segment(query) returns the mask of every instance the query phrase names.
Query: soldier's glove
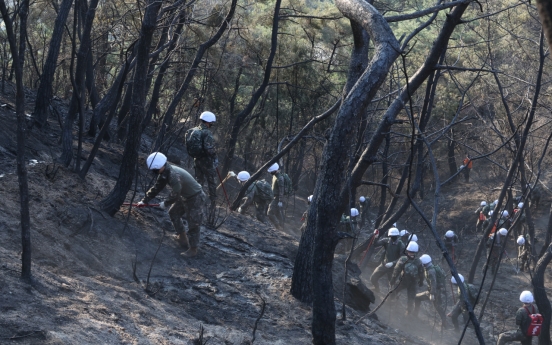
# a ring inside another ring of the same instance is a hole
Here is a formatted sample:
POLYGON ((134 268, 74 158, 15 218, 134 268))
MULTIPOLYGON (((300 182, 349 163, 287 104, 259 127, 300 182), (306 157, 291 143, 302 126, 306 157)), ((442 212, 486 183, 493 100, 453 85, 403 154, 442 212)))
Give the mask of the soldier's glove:
POLYGON ((429 300, 432 301, 436 300, 435 299, 435 296, 432 294, 429 295, 429 300))
POLYGON ((214 168, 217 168, 219 164, 218 158, 215 158, 213 162, 214 168))
POLYGON ((164 209, 166 208, 165 202, 164 201, 159 204, 159 208, 164 209))
POLYGON ((283 203, 282 202, 278 202, 278 207, 281 207, 279 208, 283 207, 283 203))
POLYGON ((139 201, 136 206, 136 207, 141 208, 146 206, 147 204, 145 202, 141 201, 139 201))
POLYGON ((419 281, 418 285, 419 287, 423 287, 423 281, 419 281))
POLYGON ((394 263, 395 262, 390 262, 386 264, 385 265, 386 268, 390 268, 393 267, 394 263))

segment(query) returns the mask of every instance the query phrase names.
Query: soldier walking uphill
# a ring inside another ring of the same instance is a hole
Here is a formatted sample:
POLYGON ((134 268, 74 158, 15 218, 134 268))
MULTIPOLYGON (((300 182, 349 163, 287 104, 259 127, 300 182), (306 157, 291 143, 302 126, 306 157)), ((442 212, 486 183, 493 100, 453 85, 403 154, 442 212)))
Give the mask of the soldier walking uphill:
POLYGON ((513 228, 514 236, 517 237, 525 233, 526 219, 525 213, 523 210, 524 203, 523 202, 519 202, 517 206, 514 210, 513 220, 515 221, 517 217, 519 219, 513 228))
MULTIPOLYGON (((486 244, 487 248, 490 248, 489 259, 489 265, 493 274, 496 274, 497 269, 501 250, 502 250, 502 245, 505 240, 505 237, 509 231, 505 228, 501 228, 499 231, 489 237, 486 244)), ((482 269, 485 270, 485 267, 482 269)))
POLYGON ((201 122, 199 126, 189 129, 185 134, 187 150, 190 156, 194 158, 195 175, 198 183, 202 186, 206 180, 208 185, 209 197, 211 202, 210 213, 214 215, 214 211, 216 203, 216 190, 217 186, 216 181, 218 162, 215 145, 215 141, 209 128, 216 122, 216 117, 212 112, 206 111, 200 115, 201 122))
POLYGON ((423 286, 424 272, 420 259, 416 257, 419 248, 417 243, 411 241, 406 248, 406 255, 401 257, 396 263, 390 283, 390 289, 392 289, 401 276, 399 284, 397 288, 394 292, 393 300, 397 300, 398 293, 404 289, 407 289, 407 316, 413 316, 413 309, 416 297, 417 286, 423 286))
POLYGON ((518 341, 523 345, 531 345, 533 336, 538 336, 540 333, 540 326, 534 327, 532 324, 532 316, 536 318, 537 320, 536 324, 542 323, 542 316, 538 312, 537 307, 533 304, 534 300, 533 294, 529 291, 523 291, 520 295, 520 301, 524 305, 518 309, 516 313, 516 324, 519 329, 505 332, 500 334, 498 338, 497 345, 503 345, 509 342, 518 341))
POLYGON ((367 198, 363 196, 359 196, 359 204, 361 218, 360 221, 360 227, 363 228, 369 224, 370 222, 369 218, 370 198, 367 198))
POLYGON ((483 224, 486 220, 489 214, 490 208, 487 204, 486 201, 481 201, 479 208, 474 212, 477 216, 476 228, 476 232, 481 232, 483 225, 483 224))
MULTIPOLYGON (((462 314, 465 323, 467 323, 469 319, 469 312, 465 302, 461 295, 461 291, 454 276, 451 279, 451 283, 457 286, 457 300, 456 304, 451 312, 447 316, 452 318, 452 322, 454 326, 457 331, 459 330, 458 317, 462 314)), ((478 292, 476 286, 464 282, 464 277, 460 274, 458 274, 462 284, 463 284, 467 294, 468 300, 472 307, 474 306, 478 292)))
POLYGON ((465 182, 469 182, 469 178, 470 172, 473 166, 473 162, 467 153, 466 156, 463 161, 463 166, 464 172, 465 182))
POLYGON ((444 240, 445 247, 450 254, 453 261, 456 262, 457 258, 456 248, 459 242, 458 236, 451 230, 449 230, 445 233, 444 240))
POLYGON ((518 262, 520 266, 520 270, 530 272, 531 254, 531 245, 529 241, 529 235, 521 235, 517 238, 518 250, 518 262))
POLYGON ((167 163, 167 159, 165 155, 159 152, 155 152, 147 157, 147 165, 150 170, 158 175, 154 186, 147 191, 145 196, 138 204, 139 207, 146 204, 163 190, 167 184, 171 187, 172 191, 167 199, 159 204, 162 209, 169 207, 168 213, 177 234, 177 240, 182 247, 190 247, 187 251, 181 254, 187 257, 194 257, 197 253, 200 237, 200 229, 203 218, 203 209, 205 201, 205 195, 202 190, 201 185, 185 170, 167 163), (186 233, 181 218, 186 213, 188 225, 188 236, 186 233))
MULTIPOLYGON (((375 291, 379 291, 379 279, 386 274, 388 279, 390 282, 393 271, 393 268, 396 262, 401 256, 405 248, 405 246, 399 238, 399 230, 396 228, 391 228, 388 232, 389 237, 381 239, 377 242, 376 246, 383 246, 384 252, 381 258, 380 265, 375 269, 370 278, 370 279, 375 291)), ((378 236, 379 230, 376 229, 373 236, 378 236)))
MULTIPOLYGON (((267 217, 266 215, 269 203, 274 199, 272 189, 269 183, 264 180, 259 180, 252 183, 248 188, 240 206, 237 211, 241 214, 245 213, 246 209, 253 204, 255 205, 256 214, 256 218, 263 223, 267 223, 267 217)), ((242 184, 249 180, 250 174, 246 171, 240 171, 237 176, 238 181, 242 184)))
POLYGON ((442 324, 442 329, 446 329, 446 317, 445 313, 446 305, 446 277, 444 272, 438 265, 434 265, 430 256, 425 254, 420 257, 425 273, 425 278, 428 289, 424 292, 418 293, 416 296, 414 314, 415 318, 418 314, 420 303, 427 300, 431 301, 441 318, 442 324))
POLYGON ((274 163, 273 165, 268 168, 268 172, 273 175, 272 182, 272 189, 274 198, 268 207, 268 216, 270 220, 277 229, 282 230, 284 223, 284 215, 283 211, 284 203, 283 205, 284 198, 285 184, 283 175, 280 172, 278 163, 274 163))

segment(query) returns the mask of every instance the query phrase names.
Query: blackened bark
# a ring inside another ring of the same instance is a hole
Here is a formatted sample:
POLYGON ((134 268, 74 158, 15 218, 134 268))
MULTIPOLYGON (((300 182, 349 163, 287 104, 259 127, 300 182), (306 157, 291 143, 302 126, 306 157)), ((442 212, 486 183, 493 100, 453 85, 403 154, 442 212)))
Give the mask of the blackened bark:
MULTIPOLYGON (((385 206, 387 193, 387 188, 382 185, 380 193, 380 201, 378 209, 378 214, 375 223, 374 228, 378 229, 383 219, 386 210, 385 206)), ((389 148, 390 144, 390 137, 389 132, 385 138, 384 159, 382 162, 382 175, 383 177, 381 181, 382 184, 387 184, 388 180, 388 166, 386 157, 388 157, 389 148)))
MULTIPOLYGON (((74 81, 75 84, 70 106, 64 122, 62 136, 62 153, 60 159, 65 166, 69 166, 73 158, 73 137, 72 128, 77 115, 83 116, 84 85, 86 69, 87 67, 86 63, 91 43, 91 34, 92 26, 95 16, 96 8, 99 0, 91 0, 84 22, 84 26, 81 38, 81 43, 77 55, 77 60, 74 81)), ((79 146, 81 141, 79 139, 79 146)))
POLYGON ((52 86, 64 30, 64 26, 67 20, 73 1, 74 0, 63 0, 56 18, 47 56, 40 79, 40 83, 37 92, 35 106, 33 116, 34 125, 41 128, 46 124, 48 116, 48 110, 52 96, 52 86))
POLYGON ((545 240, 545 242, 539 254, 539 257, 541 257, 546 253, 547 249, 552 241, 552 204, 551 204, 549 212, 549 216, 548 220, 547 229, 545 240))
POLYGON ((544 276, 546 269, 552 258, 552 245, 547 247, 547 248, 543 256, 538 261, 535 268, 535 272, 532 278, 533 289, 534 297, 540 313, 542 314, 544 320, 538 342, 539 345, 551 345, 550 330, 550 324, 552 317, 552 310, 550 302, 548 298, 544 284, 544 276))
POLYGON ((20 202, 20 216, 22 243, 22 268, 21 277, 25 282, 30 282, 31 274, 31 243, 30 222, 29 203, 28 182, 25 158, 25 146, 27 126, 26 124, 25 103, 25 96, 23 80, 23 70, 26 44, 27 28, 27 22, 29 7, 29 0, 24 0, 19 3, 19 47, 17 44, 12 20, 9 14, 4 0, 0 0, 0 9, 8 39, 13 61, 13 65, 16 82, 16 105, 17 127, 17 167, 20 202))
MULTIPOLYGON (((113 216, 122 204, 132 184, 136 171, 135 172, 138 158, 138 151, 142 134, 141 125, 145 115, 146 85, 147 73, 135 73, 134 77, 131 113, 129 124, 129 131, 125 146, 119 176, 115 186, 111 192, 101 203, 101 208, 109 214, 113 216)), ((140 39, 136 47, 136 59, 137 61, 135 71, 145 71, 148 67, 150 49, 153 35, 155 31, 157 22, 157 15, 163 1, 153 0, 148 0, 142 23, 140 39)))
MULTIPOLYGON (((174 114, 179 103, 198 69, 198 67, 206 51, 218 41, 228 26, 234 15, 237 2, 237 0, 232 0, 229 11, 225 19, 213 37, 200 45, 197 51, 193 62, 181 86, 173 98, 164 115, 162 126, 160 128, 154 147, 155 149, 160 148, 163 142, 166 131, 172 123, 174 114)), ((226 176, 227 172, 223 173, 221 172, 222 176, 226 176)))
POLYGON ((100 98, 96 87, 93 54, 91 47, 90 47, 87 58, 86 75, 86 79, 85 84, 88 91, 89 96, 90 104, 94 110, 99 102, 100 98))
POLYGON ((456 173, 458 169, 457 168, 455 156, 455 143, 453 135, 454 135, 452 129, 450 131, 450 137, 447 142, 447 157, 449 169, 450 176, 452 176, 456 173))
POLYGON ((119 110, 117 118, 118 120, 117 139, 121 142, 124 140, 127 134, 128 122, 128 117, 131 106, 132 95, 133 91, 133 83, 129 83, 127 86, 125 96, 123 100, 122 104, 119 110))

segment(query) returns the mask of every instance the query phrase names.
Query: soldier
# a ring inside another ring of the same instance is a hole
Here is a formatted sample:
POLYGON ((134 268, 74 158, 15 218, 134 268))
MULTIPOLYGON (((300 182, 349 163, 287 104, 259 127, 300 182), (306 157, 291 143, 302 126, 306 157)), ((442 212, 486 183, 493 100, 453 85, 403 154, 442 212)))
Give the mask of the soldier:
POLYGON ((361 217, 360 222, 360 227, 363 228, 369 224, 370 222, 369 218, 370 198, 367 198, 361 195, 359 199, 360 205, 359 204, 360 209, 360 213, 361 217))
POLYGON ((516 217, 520 219, 518 220, 513 228, 515 238, 516 237, 518 237, 524 233, 526 222, 525 212, 522 211, 524 204, 523 202, 519 202, 514 210, 513 220, 515 221, 516 217))
MULTIPOLYGON (((391 280, 391 276, 393 272, 393 267, 398 259, 400 258, 405 248, 404 244, 399 238, 399 230, 396 228, 391 228, 388 232, 388 238, 384 238, 378 241, 376 246, 383 246, 384 252, 381 258, 380 265, 375 269, 370 278, 370 280, 374 287, 374 291, 379 291, 379 279, 386 274, 389 280, 391 280)), ((379 230, 374 230, 374 236, 378 236, 379 230)))
MULTIPOLYGON (((359 213, 358 209, 354 208, 350 208, 350 216, 346 216, 343 214, 340 221, 340 226, 343 232, 345 232, 354 237, 357 230, 357 226, 359 213)), ((336 250, 337 253, 342 251, 346 252, 350 251, 353 242, 353 238, 347 238, 339 242, 338 246, 342 248, 336 250), (343 245, 340 244, 343 243, 343 245)))
POLYGON ((211 208, 210 212, 214 214, 216 202, 216 190, 217 186, 216 181, 218 162, 214 139, 210 129, 216 121, 215 115, 211 112, 205 111, 200 116, 201 123, 196 127, 189 129, 186 133, 186 145, 188 152, 194 159, 195 174, 198 182, 202 186, 206 180, 208 186, 209 196, 211 203, 211 208))
POLYGON ((533 304, 534 300, 533 294, 529 291, 523 291, 520 295, 520 301, 524 305, 516 311, 516 325, 518 325, 518 329, 501 333, 498 338, 497 345, 505 345, 507 342, 518 341, 523 345, 531 345, 533 336, 527 336, 528 330, 531 323, 531 319, 530 315, 538 314, 538 308, 533 304))
MULTIPOLYGON (((451 312, 446 315, 452 318, 452 322, 454 326, 457 331, 459 330, 458 319, 459 315, 462 314, 465 323, 467 323, 469 319, 469 314, 468 309, 465 302, 462 297, 460 287, 457 287, 457 300, 456 304, 451 312)), ((477 288, 473 285, 464 282, 464 277, 460 274, 458 274, 462 284, 463 284, 466 291, 469 302, 473 309, 478 293, 477 288)), ((451 279, 451 283, 458 286, 457 282, 454 276, 451 279)))
MULTIPOLYGON (((266 215, 269 203, 274 199, 271 185, 266 180, 257 180, 249 186, 246 192, 246 197, 243 198, 240 206, 237 211, 241 214, 245 213, 246 209, 252 204, 255 204, 256 218, 261 222, 266 223, 267 219, 266 215)), ((237 176, 238 181, 242 184, 249 180, 250 174, 246 171, 240 171, 237 176)))
MULTIPOLYGON (((490 258, 488 262, 491 268, 491 272, 495 275, 497 270, 501 249, 502 249, 502 245, 508 232, 507 228, 502 228, 494 234, 491 234, 488 239, 486 244, 487 248, 490 248, 490 254, 489 252, 490 258), (494 238, 496 234, 496 239, 494 238)), ((483 269, 485 270, 485 266, 483 269)))
POLYGON ((162 209, 170 207, 168 211, 171 220, 177 234, 177 240, 182 247, 190 247, 187 251, 181 254, 187 257, 192 257, 197 255, 199 241, 200 239, 200 229, 203 218, 203 209, 205 201, 205 195, 200 184, 185 170, 167 163, 167 159, 165 155, 159 152, 155 152, 147 157, 147 165, 150 170, 158 175, 154 186, 147 191, 145 197, 138 203, 138 207, 146 204, 163 190, 167 184, 171 187, 172 191, 167 199, 159 204, 162 209), (188 225, 188 234, 187 236, 181 218, 185 213, 188 225))
POLYGON ((410 233, 408 230, 405 229, 400 231, 400 238, 402 242, 406 245, 408 244, 408 241, 410 233))
POLYGON ((500 221, 499 225, 500 224, 502 228, 510 228, 512 222, 509 216, 509 212, 507 210, 503 210, 501 216, 500 221))
POLYGON ((278 163, 275 163, 268 168, 268 172, 273 175, 272 182, 272 189, 274 197, 272 201, 269 205, 267 214, 270 220, 277 229, 282 230, 284 222, 283 206, 285 185, 284 184, 284 178, 280 172, 278 163))
POLYGON ((518 260, 520 267, 520 271, 530 271, 531 253, 531 245, 529 241, 529 236, 527 235, 525 236, 521 235, 517 238, 518 250, 518 260))
MULTIPOLYGON (((301 220, 302 224, 300 228, 301 234, 303 234, 306 228, 308 216, 308 207, 307 209, 303 214, 301 220)), ((307 199, 307 200, 309 207, 312 201, 313 195, 310 195, 307 199)))
POLYGON ((431 301, 441 318, 442 324, 442 329, 446 329, 446 317, 445 313, 446 305, 446 277, 444 272, 438 265, 434 265, 430 256, 425 254, 420 257, 420 260, 424 268, 426 283, 428 287, 427 291, 419 293, 416 296, 414 314, 416 318, 419 310, 420 303, 427 300, 431 301))
POLYGON ((490 209, 487 205, 486 201, 481 201, 480 206, 475 212, 478 218, 477 217, 476 228, 476 232, 480 232, 482 228, 483 224, 486 219, 487 215, 490 210, 490 209))
POLYGON ((451 230, 449 230, 445 233, 444 240, 445 247, 450 254, 453 261, 456 262, 457 259, 456 254, 456 248, 459 242, 458 236, 451 230))
POLYGON ((466 156, 464 160, 463 159, 464 174, 465 178, 465 182, 469 182, 469 178, 470 172, 473 166, 473 162, 467 153, 466 156))
POLYGON ((410 242, 406 249, 406 255, 401 257, 396 263, 390 283, 390 289, 392 289, 401 275, 402 277, 397 288, 394 292, 393 300, 396 300, 398 293, 404 289, 407 289, 407 315, 412 317, 416 294, 417 285, 423 287, 424 273, 421 261, 416 256, 419 249, 417 242, 410 242))

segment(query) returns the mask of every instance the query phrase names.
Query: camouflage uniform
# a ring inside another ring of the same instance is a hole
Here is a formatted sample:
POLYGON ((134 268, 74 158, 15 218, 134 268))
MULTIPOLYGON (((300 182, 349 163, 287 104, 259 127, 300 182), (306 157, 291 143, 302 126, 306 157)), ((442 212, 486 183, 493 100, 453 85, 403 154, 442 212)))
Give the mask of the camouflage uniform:
POLYGON ((445 245, 445 247, 450 254, 452 258, 453 261, 456 261, 456 248, 459 242, 459 238, 455 233, 453 237, 449 237, 443 236, 443 241, 445 245))
POLYGON ((216 182, 217 174, 215 164, 218 164, 216 153, 215 142, 212 133, 206 124, 202 123, 196 128, 201 130, 201 136, 203 143, 203 147, 204 155, 200 157, 194 158, 195 173, 197 181, 202 186, 206 180, 208 185, 209 197, 213 207, 216 200, 216 190, 217 186, 216 182))
POLYGON ((476 228, 476 232, 481 232, 484 223, 491 208, 487 205, 484 206, 480 206, 475 212, 477 216, 476 228), (485 213, 485 209, 487 210, 485 213))
POLYGON ((396 299, 400 291, 407 288, 407 315, 412 315, 416 296, 417 285, 423 286, 424 274, 423 266, 419 258, 411 258, 408 256, 402 256, 398 261, 395 266, 390 283, 392 289, 401 275, 403 276, 398 287, 394 292, 392 299, 396 299))
POLYGON ((246 197, 243 198, 240 207, 243 214, 251 204, 255 205, 256 214, 256 218, 263 223, 267 222, 267 212, 268 206, 271 200, 274 200, 272 195, 269 200, 268 196, 264 197, 260 190, 260 184, 267 183, 265 180, 260 180, 252 183, 248 188, 246 192, 246 197))
POLYGON ((171 188, 171 193, 165 201, 165 205, 169 208, 168 213, 177 234, 186 233, 181 218, 185 213, 188 224, 188 236, 190 247, 197 248, 200 237, 200 229, 203 218, 203 208, 205 200, 205 196, 200 185, 196 181, 187 171, 179 167, 167 163, 163 172, 158 176, 154 186, 148 190, 142 202, 147 203, 162 191, 168 183, 171 188))
POLYGON ((492 273, 495 274, 498 265, 502 243, 504 240, 503 236, 499 235, 497 231, 488 238, 486 245, 490 250, 490 256, 489 263, 492 273), (498 236, 496 240, 492 240, 496 236, 498 236))
MULTIPOLYGON (((498 338, 497 345, 503 345, 508 342, 519 341, 523 345, 531 345, 533 337, 529 337, 525 335, 528 328, 531 322, 528 312, 525 308, 526 307, 522 307, 517 310, 516 315, 516 325, 519 326, 517 330, 508 331, 500 334, 498 338)), ((533 314, 538 313, 538 309, 534 304, 530 304, 527 308, 533 314)))
POLYGON ((525 212, 521 211, 521 213, 520 214, 520 209, 516 208, 515 210, 514 208, 514 216, 513 218, 515 222, 516 217, 520 217, 516 224, 513 228, 514 236, 514 240, 515 240, 521 235, 525 232, 526 219, 525 212))
MULTIPOLYGON (((457 300, 456 304, 450 314, 452 319, 452 323, 457 331, 459 328, 458 321, 458 317, 462 314, 464 321, 464 323, 468 322, 469 318, 469 313, 465 303, 462 297, 460 288, 457 286, 457 300)), ((468 299, 473 309, 478 292, 477 289, 474 285, 463 282, 465 288, 467 293, 468 299)))
POLYGON ((525 241, 524 245, 518 246, 518 259, 521 271, 530 271, 531 255, 531 245, 529 242, 529 236, 525 234, 525 241))
POLYGON ((360 227, 363 228, 369 224, 370 224, 369 216, 369 212, 370 204, 371 202, 369 198, 365 198, 365 202, 359 202, 360 220, 360 227))
POLYGON ((384 250, 385 250, 382 256, 380 264, 373 272, 370 278, 370 280, 373 285, 375 290, 379 291, 379 285, 378 281, 382 276, 387 275, 388 280, 391 281, 391 276, 393 272, 393 266, 389 267, 390 268, 385 267, 386 264, 391 262, 395 263, 401 256, 405 250, 405 246, 402 241, 398 239, 394 242, 388 237, 382 239, 378 241, 376 246, 383 246, 384 250))
POLYGON ((433 303, 435 308, 440 316, 442 321, 442 328, 446 327, 446 316, 445 312, 446 308, 446 295, 445 274, 439 266, 433 265, 431 262, 424 267, 426 284, 427 284, 429 290, 417 294, 415 304, 414 316, 418 315, 419 306, 422 301, 430 300, 430 296, 433 295, 434 297, 433 303))
POLYGON ((282 230, 284 222, 283 207, 279 207, 278 204, 280 202, 284 203, 284 179, 283 175, 279 172, 273 174, 272 184, 272 188, 274 196, 273 201, 269 204, 267 213, 270 220, 276 228, 282 230))
MULTIPOLYGON (((352 236, 355 236, 355 230, 358 231, 357 224, 358 226, 357 220, 359 216, 353 217, 342 215, 340 222, 340 231, 347 233, 352 236)), ((340 241, 336 247, 335 252, 338 253, 345 253, 349 252, 352 246, 353 238, 347 238, 340 241)))

